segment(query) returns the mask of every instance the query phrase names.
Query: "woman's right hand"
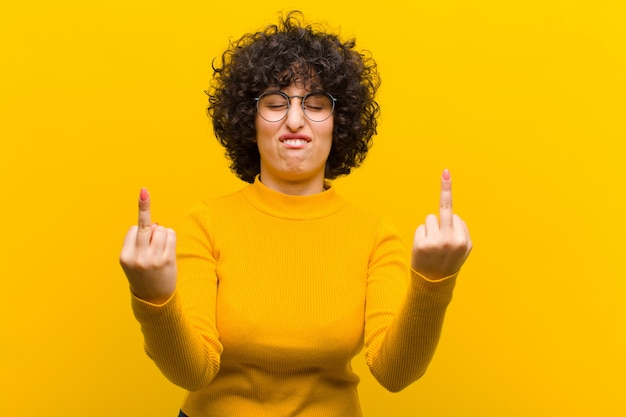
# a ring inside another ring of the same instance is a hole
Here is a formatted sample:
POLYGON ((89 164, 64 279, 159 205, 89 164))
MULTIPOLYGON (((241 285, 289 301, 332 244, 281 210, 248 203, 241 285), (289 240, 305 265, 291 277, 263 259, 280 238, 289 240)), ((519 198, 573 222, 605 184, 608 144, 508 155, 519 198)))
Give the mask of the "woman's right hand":
POLYGON ((126 236, 120 256, 120 263, 129 282, 131 290, 136 297, 153 304, 164 304, 175 291, 177 274, 176 259, 176 235, 174 230, 151 223, 150 204, 150 198, 146 188, 140 191, 138 225, 131 227, 126 236))

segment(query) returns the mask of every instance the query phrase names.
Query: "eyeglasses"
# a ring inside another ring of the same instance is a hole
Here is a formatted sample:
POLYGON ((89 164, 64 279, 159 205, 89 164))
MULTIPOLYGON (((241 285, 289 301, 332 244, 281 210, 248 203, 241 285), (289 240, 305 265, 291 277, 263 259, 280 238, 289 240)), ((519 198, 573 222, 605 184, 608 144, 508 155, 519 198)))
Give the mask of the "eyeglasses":
POLYGON ((294 95, 289 96, 282 92, 277 91, 273 92, 265 92, 255 99, 258 114, 265 120, 269 122, 278 122, 282 120, 286 117, 291 106, 291 99, 296 98, 301 99, 301 105, 304 115, 310 120, 314 122, 322 122, 328 119, 333 113, 336 100, 333 96, 327 93, 310 93, 303 96, 294 95))

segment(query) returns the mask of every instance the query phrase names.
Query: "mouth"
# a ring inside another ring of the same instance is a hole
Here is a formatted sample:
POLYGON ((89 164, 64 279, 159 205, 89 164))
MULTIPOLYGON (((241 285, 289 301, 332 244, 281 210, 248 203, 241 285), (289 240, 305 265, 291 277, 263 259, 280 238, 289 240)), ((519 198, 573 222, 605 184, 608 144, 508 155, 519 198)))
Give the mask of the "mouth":
POLYGON ((310 142, 311 142, 311 138, 305 135, 297 134, 299 135, 290 134, 288 135, 284 135, 279 138, 279 141, 287 147, 296 149, 303 147, 310 142))

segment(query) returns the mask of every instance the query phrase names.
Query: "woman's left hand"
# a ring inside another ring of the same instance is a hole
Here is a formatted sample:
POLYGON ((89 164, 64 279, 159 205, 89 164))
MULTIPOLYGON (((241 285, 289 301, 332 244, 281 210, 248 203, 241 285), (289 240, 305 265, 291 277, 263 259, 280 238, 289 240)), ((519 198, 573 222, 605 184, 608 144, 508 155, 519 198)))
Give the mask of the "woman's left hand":
POLYGON ((437 280, 454 274, 459 271, 472 249, 472 244, 466 224, 460 217, 453 213, 452 206, 452 200, 451 179, 448 170, 444 170, 441 181, 440 212, 439 220, 435 214, 427 215, 425 223, 419 226, 415 233, 412 257, 412 266, 414 270, 428 279, 437 280))

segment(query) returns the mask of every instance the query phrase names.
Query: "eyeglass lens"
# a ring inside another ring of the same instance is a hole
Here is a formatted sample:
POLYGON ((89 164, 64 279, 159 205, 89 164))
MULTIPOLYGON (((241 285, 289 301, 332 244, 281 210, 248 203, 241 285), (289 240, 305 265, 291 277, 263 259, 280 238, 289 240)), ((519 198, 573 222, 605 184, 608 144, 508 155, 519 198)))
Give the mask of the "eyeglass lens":
MULTIPOLYGON (((271 122, 276 122, 282 120, 287 114, 290 107, 290 99, 284 94, 277 92, 269 92, 260 96, 257 103, 257 109, 262 118, 271 122)), ((334 103, 332 99, 328 94, 322 93, 307 94, 302 100, 301 106, 306 117, 313 121, 321 122, 329 118, 333 111, 334 103)))

